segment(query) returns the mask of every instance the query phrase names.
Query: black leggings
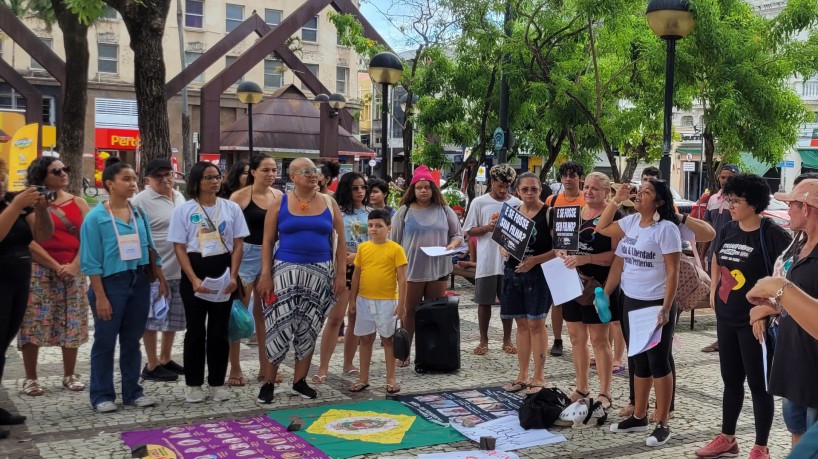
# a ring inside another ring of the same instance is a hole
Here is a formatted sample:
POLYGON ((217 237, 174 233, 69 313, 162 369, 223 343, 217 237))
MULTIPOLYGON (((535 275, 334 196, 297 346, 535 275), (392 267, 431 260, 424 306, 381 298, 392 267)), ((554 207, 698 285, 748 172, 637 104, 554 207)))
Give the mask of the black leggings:
MULTIPOLYGON (((670 359, 673 346, 673 328, 676 324, 676 304, 674 303, 668 315, 668 321, 662 328, 662 338, 657 345, 650 349, 634 356, 632 362, 628 359, 629 365, 633 366, 637 377, 644 378, 662 378, 671 373, 670 359)), ((650 301, 638 300, 629 297, 623 293, 622 298, 623 305, 622 312, 622 333, 625 337, 626 342, 630 342, 630 326, 628 318, 628 312, 652 306, 661 306, 663 300, 654 300, 650 301)))
POLYGON ((30 257, 22 259, 18 257, 8 257, 0 259, 0 294, 0 380, 2 378, 6 361, 6 351, 18 332, 24 317, 27 307, 31 283, 32 266, 30 257))
MULTIPOLYGON (((717 320, 717 334, 719 345, 719 355, 721 375, 724 382, 722 434, 735 435, 737 422, 744 402, 744 383, 746 379, 750 388, 754 414, 756 437, 755 443, 766 447, 774 416, 774 397, 766 391, 761 346, 754 336, 750 325, 735 325, 725 324, 726 320, 717 320)), ((772 354, 768 347, 767 360, 768 369, 772 363, 772 354)))
MULTIPOLYGON (((183 274, 180 284, 180 290, 185 312, 187 328, 184 339, 184 355, 185 380, 187 386, 200 386, 204 384, 205 366, 206 361, 208 372, 208 385, 212 387, 223 386, 227 370, 230 344, 228 336, 228 326, 231 310, 231 301, 215 303, 196 297, 189 279, 183 274)), ((219 278, 231 264, 231 253, 208 257, 203 257, 198 253, 188 253, 191 265, 195 274, 202 280, 206 277, 219 278)))
MULTIPOLYGON (((634 380, 635 374, 635 363, 632 357, 628 357, 629 385, 629 403, 635 406, 634 380)), ((675 412, 675 405, 676 385, 677 381, 675 363, 671 350, 670 360, 671 372, 673 376, 673 392, 669 412, 675 412)))

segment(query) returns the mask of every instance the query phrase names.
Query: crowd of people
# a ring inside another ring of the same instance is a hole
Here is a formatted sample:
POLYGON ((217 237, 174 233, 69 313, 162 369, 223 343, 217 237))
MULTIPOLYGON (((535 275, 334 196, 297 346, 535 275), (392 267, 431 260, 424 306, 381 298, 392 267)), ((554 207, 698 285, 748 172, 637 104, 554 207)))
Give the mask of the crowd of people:
MULTIPOLYGON (((24 395, 36 397, 47 393, 37 374, 38 349, 45 345, 62 347, 64 389, 83 392, 86 383, 76 374, 77 349, 88 340, 89 311, 94 325, 89 389, 91 404, 99 413, 119 410, 113 372, 118 341, 122 403, 142 407, 155 405, 139 381, 174 381, 184 376, 186 403, 229 401, 231 387, 248 385, 239 360, 239 343, 229 340, 228 327, 234 299, 252 310, 259 353, 259 403, 271 404, 283 379, 278 369, 292 347, 295 361, 291 392, 313 400, 327 379, 337 343, 343 342, 343 373, 358 376, 348 391, 359 392, 369 389, 374 342, 379 335, 386 359, 386 393, 401 391, 396 369, 410 365, 410 359, 395 359, 393 337, 399 320, 411 340, 415 330, 414 310, 424 301, 446 296, 446 281, 456 266, 449 257, 428 255, 422 247, 443 247, 469 253, 461 267, 472 270, 480 340, 472 352, 480 357, 490 352, 489 327, 493 309, 498 306, 503 333, 501 350, 518 359, 518 375, 505 385, 505 391, 533 395, 548 386, 546 355, 562 356, 562 325, 566 323, 577 384, 569 397, 573 402, 591 397, 590 366, 596 365, 599 389, 595 398, 605 411, 612 409, 611 376, 628 369, 630 396, 621 413, 624 419, 609 426, 613 433, 645 432, 655 424, 645 444, 661 447, 672 437, 669 422, 674 410, 677 374, 673 354, 673 338, 682 265, 700 254, 711 281, 710 306, 715 309, 718 340, 704 351, 718 351, 723 384, 721 434, 695 453, 702 458, 737 456, 736 424, 743 405, 745 380, 750 387, 756 435, 750 458, 769 458, 767 443, 775 413, 773 396, 783 396, 783 418, 796 446, 805 434, 818 435, 818 390, 808 369, 818 367, 818 324, 813 313, 818 296, 818 176, 803 174, 790 192, 774 195, 788 204, 794 236, 763 215, 772 197, 766 180, 727 164, 719 169, 719 192, 704 196, 693 214, 678 213, 670 188, 654 167, 644 170, 640 186, 614 184, 603 172, 585 173, 581 164, 569 161, 559 167, 560 186, 556 193, 531 172, 519 174, 506 163, 489 169, 489 192, 472 200, 467 210, 449 205, 432 174, 424 165, 414 170, 396 210, 386 205, 391 184, 353 171, 341 175, 330 165, 318 166, 305 157, 289 163, 290 192, 275 189, 280 176, 275 159, 260 154, 234 166, 226 178, 217 165, 203 161, 190 168, 184 194, 174 189, 173 166, 164 158, 146 163, 144 191, 134 168, 113 158, 101 175, 108 199, 93 208, 67 191, 71 170, 55 157, 40 157, 29 166, 27 180, 31 187, 14 194, 5 192, 7 173, 0 163, 0 276, 3 352, 16 336, 25 366, 24 395), (541 264, 555 259, 576 270, 585 288, 602 287, 610 305, 610 317, 586 295, 555 305, 541 264), (532 222, 533 230, 524 254, 518 259, 491 239, 504 205, 512 206, 532 222), (626 360, 622 359, 640 311, 654 315, 659 337, 656 344, 626 360), (561 249, 553 235, 556 208, 578 208, 578 246, 574 249, 561 249), (184 332, 183 359, 178 363, 171 357, 175 334, 184 332), (317 372, 309 375, 319 335, 321 339, 317 372), (550 350, 546 320, 550 312, 553 338, 550 350), (143 368, 140 338, 148 358, 143 368), (651 390, 655 391, 655 406, 650 413, 651 390)), ((0 408, 0 425, 22 423, 25 418, 0 408)), ((6 363, 0 352, 0 377, 6 363)))

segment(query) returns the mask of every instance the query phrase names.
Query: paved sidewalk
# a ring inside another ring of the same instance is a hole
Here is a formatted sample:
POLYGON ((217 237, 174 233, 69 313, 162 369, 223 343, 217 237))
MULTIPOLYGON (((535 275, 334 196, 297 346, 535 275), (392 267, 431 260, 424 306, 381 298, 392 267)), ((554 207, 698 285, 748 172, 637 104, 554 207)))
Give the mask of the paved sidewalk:
MULTIPOLYGON (((144 382, 145 392, 159 402, 155 407, 144 409, 129 407, 110 414, 98 414, 92 410, 87 392, 73 393, 61 388, 62 363, 59 347, 41 349, 39 373, 47 394, 40 397, 29 397, 21 393, 24 376, 21 356, 14 343, 9 351, 5 379, 0 390, 0 407, 13 406, 30 419, 26 425, 13 427, 10 439, 0 440, 0 458, 130 458, 130 452, 120 440, 120 432, 220 419, 226 419, 256 415, 269 410, 383 398, 385 394, 383 355, 379 347, 375 348, 370 390, 355 394, 346 389, 356 378, 341 375, 341 345, 337 348, 326 384, 314 386, 320 391, 317 402, 289 396, 279 390, 274 405, 266 406, 255 403, 259 386, 254 379, 258 371, 257 348, 242 345, 242 364, 245 376, 252 383, 242 388, 233 388, 231 402, 190 404, 184 402, 184 383, 144 382)), ((696 313, 695 331, 689 331, 690 314, 684 314, 677 328, 674 352, 679 377, 675 413, 671 421, 673 437, 664 448, 645 447, 645 434, 611 434, 607 426, 576 431, 566 427, 557 430, 568 438, 568 442, 516 451, 521 457, 536 458, 564 457, 583 458, 666 458, 695 457, 693 451, 714 437, 720 428, 722 386, 717 354, 701 353, 700 349, 715 340, 714 316, 708 311, 696 313)), ((490 350, 486 356, 476 356, 471 352, 477 344, 477 309, 471 298, 473 287, 464 283, 457 286, 461 299, 462 370, 452 375, 417 375, 409 368, 399 369, 398 376, 404 393, 492 386, 506 383, 516 376, 517 359, 501 351, 501 332, 498 308, 492 322, 490 350)), ((567 392, 573 389, 574 375, 567 328, 564 332, 565 355, 558 358, 548 356, 546 374, 549 382, 567 392)), ((740 457, 747 456, 755 438, 750 395, 748 389, 737 431, 741 448, 740 457)), ((775 419, 769 444, 773 457, 784 457, 789 450, 790 438, 783 425, 778 399, 775 419)), ((414 457, 417 453, 477 449, 476 443, 464 442, 387 453, 371 457, 414 457)), ((618 420, 618 410, 627 403, 627 371, 613 379, 614 410, 611 419, 618 420)), ((78 371, 88 384, 90 343, 80 349, 78 371)), ((291 382, 293 361, 289 359, 282 367, 286 384, 291 382)), ((174 348, 174 360, 182 362, 182 338, 180 334, 174 348)), ((594 395, 598 392, 597 380, 591 371, 591 390, 594 395)))

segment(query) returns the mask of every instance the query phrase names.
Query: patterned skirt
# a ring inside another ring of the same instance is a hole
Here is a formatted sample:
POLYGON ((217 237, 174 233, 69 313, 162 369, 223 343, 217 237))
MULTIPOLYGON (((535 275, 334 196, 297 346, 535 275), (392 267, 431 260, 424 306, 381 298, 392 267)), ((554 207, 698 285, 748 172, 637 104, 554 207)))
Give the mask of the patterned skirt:
POLYGON ((298 264, 274 260, 275 300, 270 304, 264 304, 264 317, 266 333, 265 342, 267 359, 274 364, 280 364, 285 358, 292 342, 296 361, 304 359, 312 353, 328 312, 336 301, 333 290, 333 262, 298 264))
POLYGON ((87 288, 85 275, 81 273, 68 280, 61 279, 56 272, 37 263, 32 264, 32 283, 28 307, 18 337, 18 349, 25 344, 33 344, 39 346, 57 346, 69 348, 76 348, 88 341, 88 322, 89 308, 86 295, 87 288))

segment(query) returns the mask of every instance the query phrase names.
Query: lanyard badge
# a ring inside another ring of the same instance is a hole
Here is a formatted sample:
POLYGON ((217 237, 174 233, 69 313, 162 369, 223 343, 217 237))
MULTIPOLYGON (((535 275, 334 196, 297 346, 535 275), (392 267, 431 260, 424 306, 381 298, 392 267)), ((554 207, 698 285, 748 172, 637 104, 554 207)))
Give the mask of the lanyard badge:
POLYGON ((141 246, 141 242, 139 236, 138 228, 135 217, 135 213, 129 205, 130 220, 134 230, 134 234, 120 235, 118 231, 115 219, 108 202, 106 200, 105 207, 109 214, 116 237, 121 261, 128 261, 142 259, 141 246))
POLYGON ((218 226, 214 221, 218 222, 219 204, 217 200, 212 219, 205 209, 199 203, 199 207, 205 218, 199 225, 198 237, 199 243, 199 252, 205 257, 220 255, 226 253, 227 249, 221 237, 218 226))

